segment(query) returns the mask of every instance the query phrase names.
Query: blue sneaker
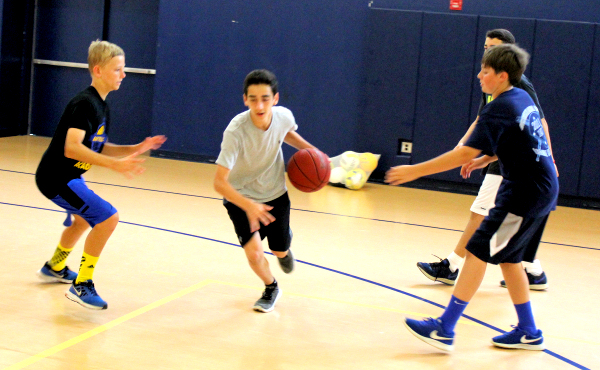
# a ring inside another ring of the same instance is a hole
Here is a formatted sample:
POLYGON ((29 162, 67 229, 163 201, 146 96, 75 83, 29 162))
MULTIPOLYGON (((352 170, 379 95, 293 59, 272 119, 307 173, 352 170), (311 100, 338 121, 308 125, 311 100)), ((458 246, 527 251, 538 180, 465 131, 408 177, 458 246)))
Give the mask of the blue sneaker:
POLYGON ((406 318, 405 321, 405 325, 412 334, 423 341, 439 349, 446 351, 452 351, 454 348, 453 344, 454 336, 454 332, 445 332, 441 325, 441 320, 439 319, 430 318, 420 321, 406 318))
POLYGON ((100 310, 107 309, 107 304, 97 293, 95 289, 94 284, 92 280, 88 280, 80 283, 73 282, 70 288, 65 294, 67 298, 87 308, 91 309, 100 310))
POLYGON ((511 326, 515 329, 510 332, 504 334, 493 338, 492 342, 495 346, 503 348, 537 350, 544 350, 545 348, 543 341, 542 331, 539 330, 533 335, 527 331, 521 328, 518 326, 511 326))
POLYGON ((37 272, 38 277, 44 281, 49 283, 53 283, 57 282, 62 283, 66 283, 70 284, 75 280, 78 274, 72 271, 67 267, 66 267, 59 271, 54 271, 47 261, 44 266, 37 272))
MULTIPOLYGON (((530 273, 525 270, 529 283, 529 289, 538 291, 545 290, 549 287, 548 282, 546 275, 543 271, 541 275, 537 276, 530 273)), ((505 288, 506 288, 506 284, 505 280, 501 280, 500 285, 505 288)))
POLYGON ((417 266, 422 273, 428 278, 433 281, 438 281, 443 283, 447 285, 454 285, 458 275, 459 269, 454 272, 450 271, 450 264, 448 259, 444 259, 439 262, 430 263, 420 262, 417 263, 417 266))

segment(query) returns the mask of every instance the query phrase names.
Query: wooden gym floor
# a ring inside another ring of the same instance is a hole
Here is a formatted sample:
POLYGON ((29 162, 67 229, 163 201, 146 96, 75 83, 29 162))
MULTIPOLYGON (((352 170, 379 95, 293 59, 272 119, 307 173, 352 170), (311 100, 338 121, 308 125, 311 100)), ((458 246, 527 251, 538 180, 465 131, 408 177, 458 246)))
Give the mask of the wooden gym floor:
MULTIPOLYGON (((90 187, 118 208, 121 221, 102 254, 94 279, 99 292, 109 305, 106 311, 90 311, 64 298, 68 285, 40 283, 35 273, 51 255, 57 245, 65 215, 36 189, 33 173, 50 139, 24 136, 0 138, 0 213, 2 252, 0 271, 0 369, 283 369, 566 369, 600 368, 599 280, 595 270, 600 266, 600 211, 560 207, 551 215, 538 255, 549 278, 549 291, 530 293, 537 324, 543 330, 548 350, 541 352, 495 349, 489 339, 518 321, 507 292, 497 284, 502 279, 499 267, 489 266, 485 280, 456 329, 455 352, 445 354, 411 336, 402 323, 405 316, 416 318, 440 315, 453 289, 426 279, 414 265, 419 261, 434 262, 432 254, 445 257, 454 247, 466 225, 473 196, 370 184, 357 192, 330 186, 310 195, 291 188, 293 248, 299 263, 291 276, 282 273, 272 254, 267 257, 284 293, 273 313, 263 314, 250 309, 264 287, 249 268, 219 196, 212 188, 215 165, 147 157, 147 172, 131 180, 109 170, 95 166, 85 176, 90 187)), ((76 271, 83 244, 81 240, 67 262, 76 271)))

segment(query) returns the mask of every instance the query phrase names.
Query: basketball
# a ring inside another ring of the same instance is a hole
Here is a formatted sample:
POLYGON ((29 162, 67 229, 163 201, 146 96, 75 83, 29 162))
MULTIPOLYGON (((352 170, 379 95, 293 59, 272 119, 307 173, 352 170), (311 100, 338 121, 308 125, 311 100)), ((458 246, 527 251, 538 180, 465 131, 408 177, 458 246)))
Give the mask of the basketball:
POLYGON ((289 179, 293 186, 299 190, 305 192, 314 192, 322 188, 328 183, 330 175, 331 169, 329 158, 326 154, 316 149, 311 148, 309 149, 302 149, 296 152, 289 160, 287 170, 289 179))

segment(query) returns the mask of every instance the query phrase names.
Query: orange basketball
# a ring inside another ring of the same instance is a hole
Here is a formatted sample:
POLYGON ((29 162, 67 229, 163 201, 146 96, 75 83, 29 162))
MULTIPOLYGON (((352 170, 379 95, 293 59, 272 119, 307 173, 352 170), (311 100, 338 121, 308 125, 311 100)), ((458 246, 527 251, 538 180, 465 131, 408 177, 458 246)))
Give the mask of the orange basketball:
POLYGON ((331 169, 329 157, 322 152, 316 149, 311 148, 297 151, 289 160, 287 170, 290 181, 294 187, 304 192, 314 192, 322 188, 328 183, 331 169))

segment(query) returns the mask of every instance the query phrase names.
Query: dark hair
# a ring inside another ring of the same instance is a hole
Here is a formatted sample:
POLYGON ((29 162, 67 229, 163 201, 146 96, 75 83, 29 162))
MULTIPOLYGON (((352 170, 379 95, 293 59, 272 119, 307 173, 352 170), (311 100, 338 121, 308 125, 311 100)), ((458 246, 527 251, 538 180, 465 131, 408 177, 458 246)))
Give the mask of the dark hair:
POLYGON ((507 44, 515 44, 516 42, 515 38, 511 32, 505 29, 493 29, 495 30, 491 30, 486 33, 486 38, 494 39, 498 39, 507 44))
POLYGON ((525 70, 529 60, 529 54, 524 50, 514 44, 501 44, 488 49, 484 54, 481 63, 483 66, 492 68, 496 73, 507 72, 510 84, 514 86, 516 84, 520 81, 522 75, 525 70))
POLYGON ((278 83, 276 78, 274 74, 267 70, 262 69, 260 70, 255 70, 249 73, 246 77, 244 81, 244 95, 246 95, 250 85, 269 85, 274 95, 278 93, 278 83))

